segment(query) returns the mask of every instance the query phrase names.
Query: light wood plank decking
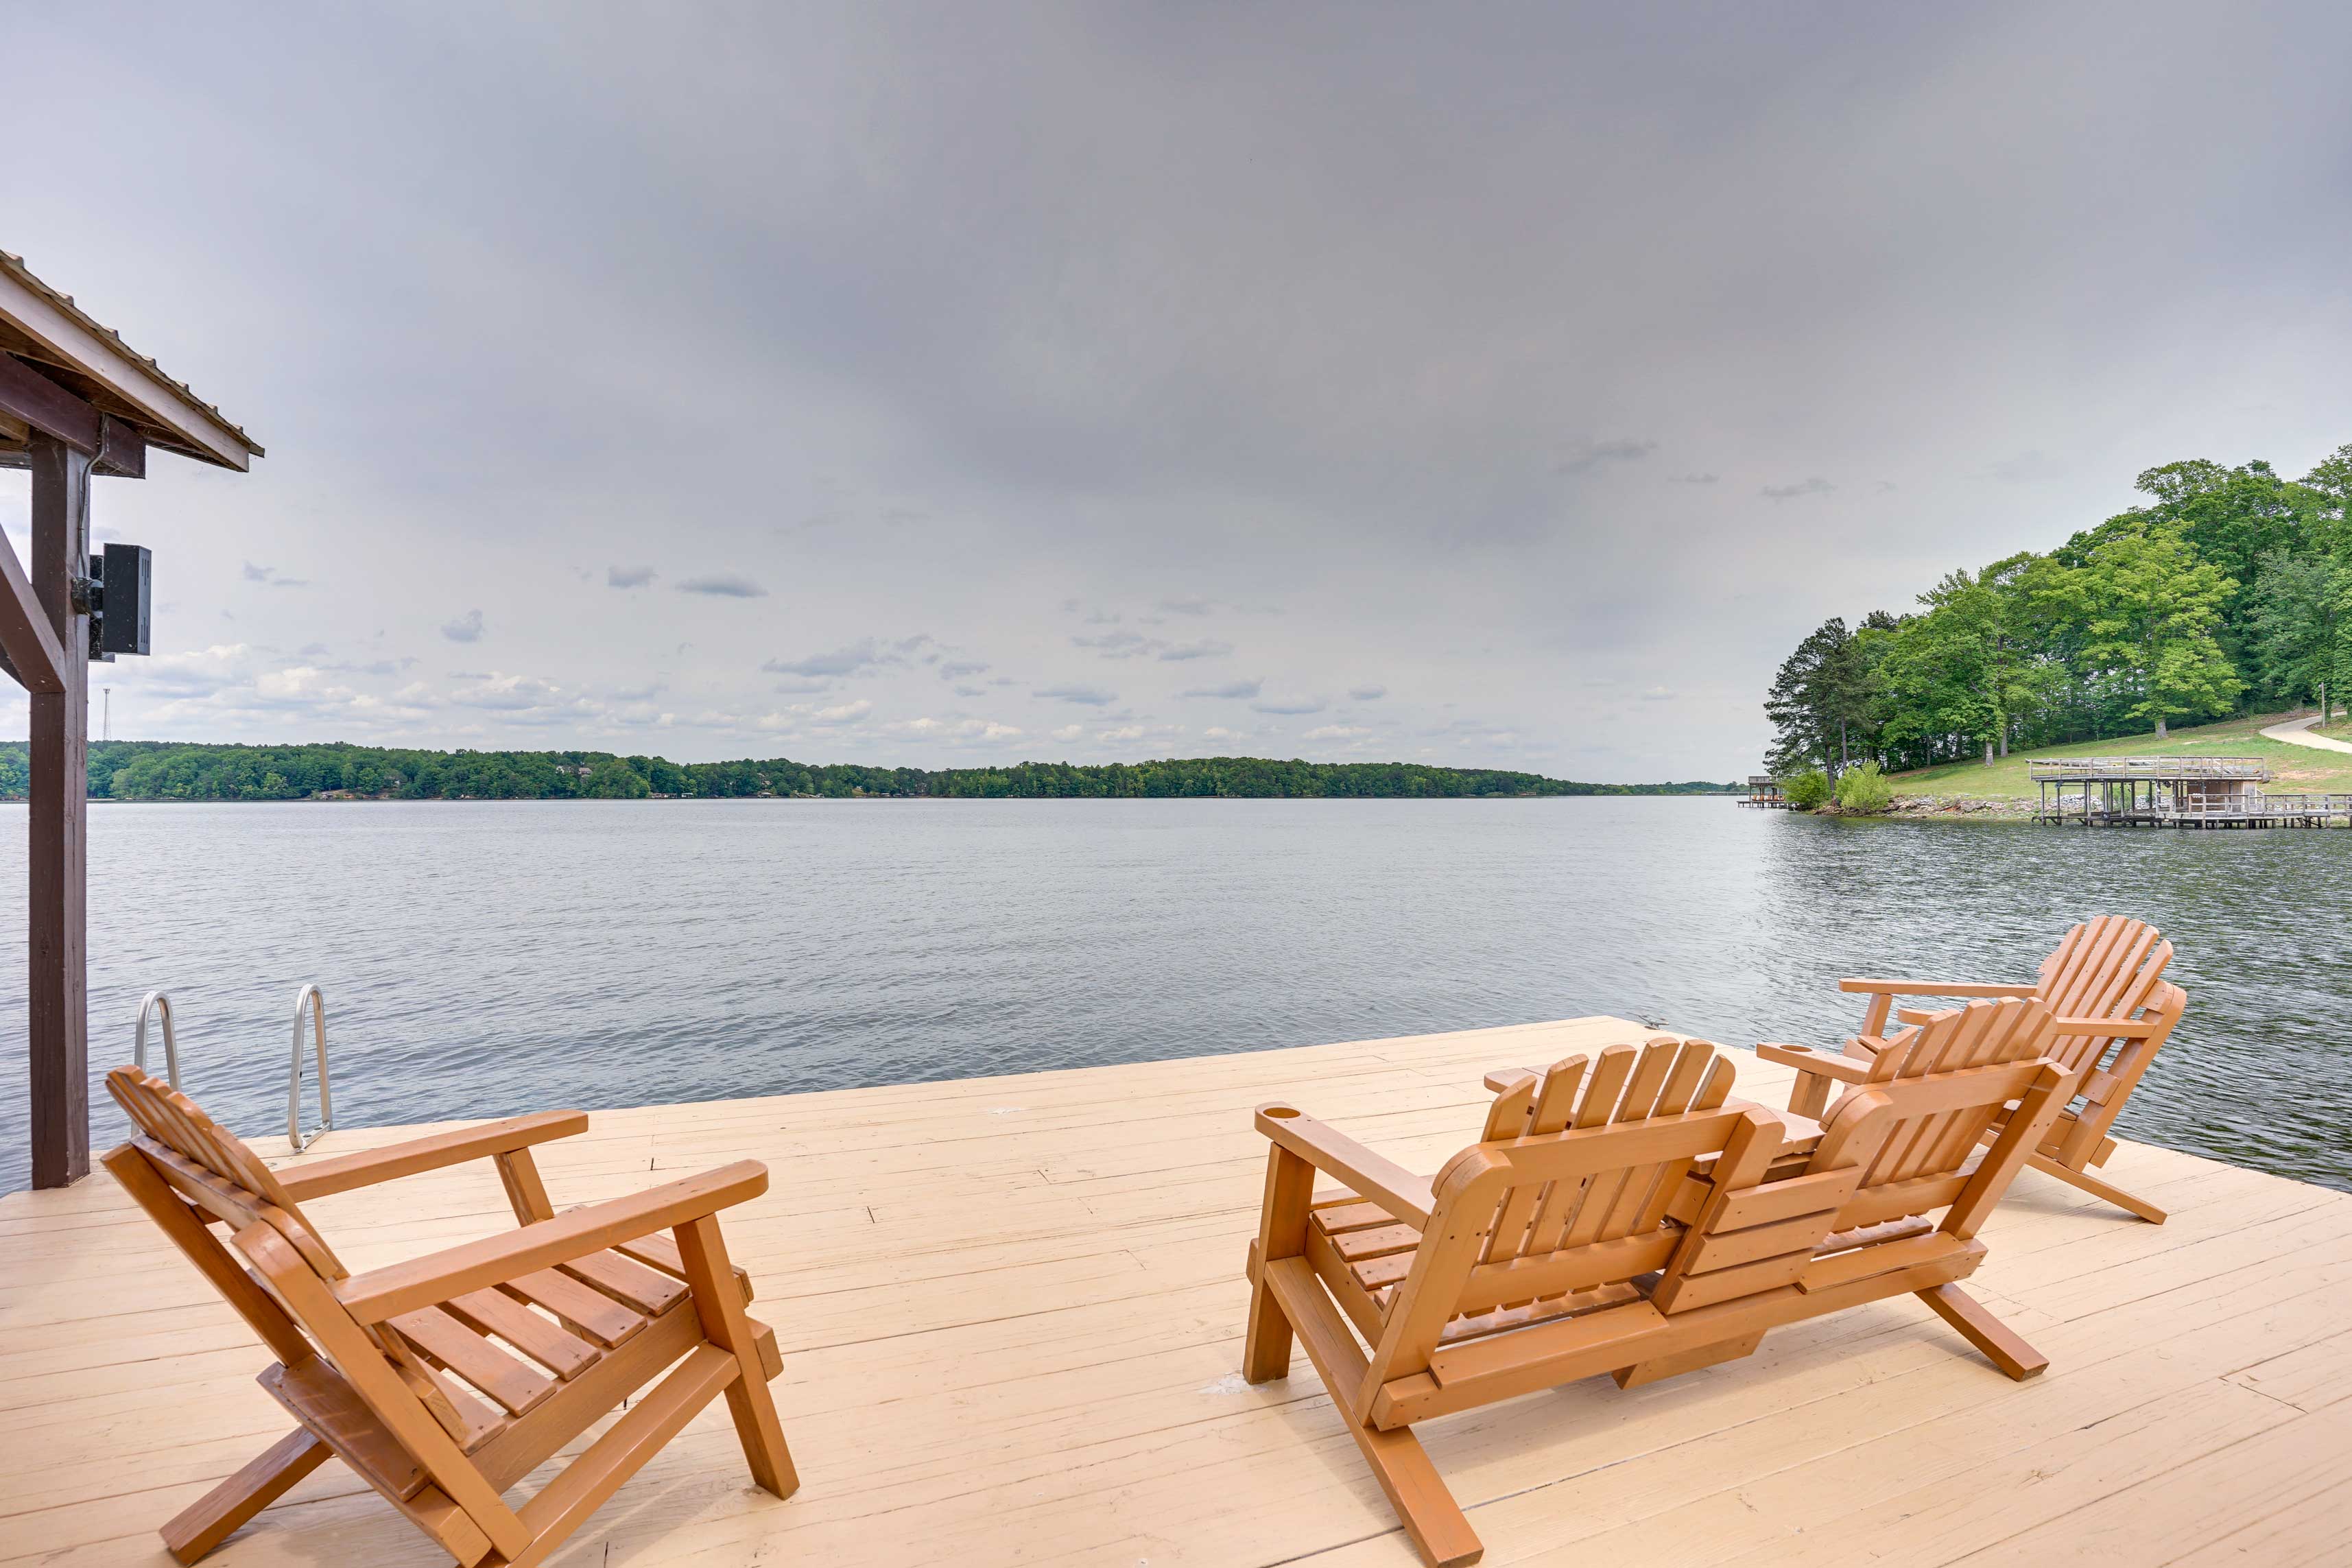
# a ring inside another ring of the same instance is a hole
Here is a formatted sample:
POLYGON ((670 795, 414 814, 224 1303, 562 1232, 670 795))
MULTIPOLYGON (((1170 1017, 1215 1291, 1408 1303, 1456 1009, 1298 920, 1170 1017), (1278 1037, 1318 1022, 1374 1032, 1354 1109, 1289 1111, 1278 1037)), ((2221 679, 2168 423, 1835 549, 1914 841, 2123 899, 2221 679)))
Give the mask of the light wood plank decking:
MULTIPOLYGON (((558 1205, 605 1198, 736 1157, 770 1163, 771 1193, 729 1217, 728 1237, 786 1352, 776 1394, 804 1489, 782 1504, 751 1488, 724 1410, 708 1412, 598 1514, 555 1562, 597 1568, 930 1563, 1404 1565, 1415 1560, 1301 1355, 1287 1383, 1250 1389, 1237 1374, 1247 1290, 1240 1276, 1264 1169, 1250 1108, 1283 1098, 1425 1171, 1478 1134, 1484 1073, 1647 1032, 1606 1019, 1003 1078, 593 1113, 591 1133, 541 1151, 558 1205)), ((2012 1384, 1908 1298, 1775 1332, 1752 1359, 1625 1392, 1603 1377, 1419 1429, 1496 1563, 2347 1563, 2352 1550, 2352 1196, 2130 1143, 2107 1169, 2173 1215, 2159 1229, 2029 1171, 1986 1233, 1992 1255, 1970 1285, 2053 1361, 2044 1378, 2012 1384)), ((0 1562, 166 1564, 153 1529, 284 1431, 286 1418, 254 1383, 265 1352, 103 1174, 70 1190, 0 1198, 0 1562)), ((207 1561, 223 1564, 429 1564, 448 1560, 331 1462, 207 1561)), ((512 1224, 487 1163, 310 1205, 346 1259, 360 1269, 512 1224)), ((1741 1056, 1739 1096, 1784 1104, 1789 1072, 1741 1056)), ((411 1137, 414 1128, 336 1132, 320 1157, 411 1137)))

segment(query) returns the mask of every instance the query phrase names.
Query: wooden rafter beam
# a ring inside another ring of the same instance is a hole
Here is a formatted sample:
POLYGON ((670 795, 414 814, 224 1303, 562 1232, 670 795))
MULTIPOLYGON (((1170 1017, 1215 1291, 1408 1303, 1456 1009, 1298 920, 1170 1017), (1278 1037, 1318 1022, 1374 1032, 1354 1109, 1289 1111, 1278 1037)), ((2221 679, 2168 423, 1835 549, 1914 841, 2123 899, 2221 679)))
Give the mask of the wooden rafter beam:
POLYGON ((130 421, 101 413, 62 385, 8 354, 0 352, 0 437, 27 442, 31 432, 41 431, 95 460, 94 472, 103 476, 144 478, 146 439, 130 421))
POLYGON ((52 626, 6 536, 0 534, 0 651, 5 651, 12 672, 28 691, 58 695, 66 690, 63 651, 52 626))
POLYGON ((90 405, 10 355, 0 353, 0 410, 34 429, 47 433, 86 456, 97 457, 103 440, 101 416, 90 405))

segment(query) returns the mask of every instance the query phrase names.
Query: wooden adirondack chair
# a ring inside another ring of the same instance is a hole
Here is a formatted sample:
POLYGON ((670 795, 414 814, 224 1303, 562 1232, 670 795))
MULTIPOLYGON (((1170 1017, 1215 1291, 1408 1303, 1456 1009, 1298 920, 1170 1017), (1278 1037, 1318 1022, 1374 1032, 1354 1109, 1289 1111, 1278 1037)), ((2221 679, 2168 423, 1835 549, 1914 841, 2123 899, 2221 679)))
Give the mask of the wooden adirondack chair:
POLYGON ((2033 1376, 2047 1363, 1958 1287, 1986 1252, 1975 1234, 2063 1101, 2067 1074, 2040 1054, 2050 1023, 2039 1004, 2011 1000, 1941 1016, 1920 1029, 1896 1076, 1846 1097, 1809 1147, 1786 1150, 1780 1117, 1728 1097, 1733 1068, 1708 1042, 1660 1039, 1507 1077, 1481 1138, 1431 1180, 1416 1176, 1285 1103, 1259 1107, 1255 1126, 1271 1142, 1260 1229, 1247 1263, 1253 1291, 1243 1373, 1253 1384, 1284 1376, 1297 1336, 1412 1542, 1433 1565, 1474 1563, 1483 1548, 1411 1428, 1416 1423, 1607 1372, 1626 1387, 1750 1354, 1771 1328, 1903 1293, 1915 1293, 2012 1378, 2033 1376), (2019 1108, 1990 1151, 1979 1149, 1980 1134, 2011 1101, 2019 1108), (1345 1191, 1312 1192, 1317 1170, 1345 1182, 1345 1191))
MULTIPOLYGON (((2087 1173, 2108 1159, 2116 1147, 2108 1129, 2186 1009, 2188 993, 2162 978, 2174 949, 2153 926, 2121 917, 2101 916, 2071 929, 2031 984, 1846 979, 1840 989, 1871 996, 1860 1034, 1846 1042, 1845 1056, 1865 1062, 1903 1034, 1887 1032, 1889 1009, 1895 996, 2037 997, 2059 1021, 2048 1054, 2079 1075, 2076 1103, 2064 1110, 2028 1163, 2035 1169, 2081 1188, 2153 1224, 2164 1224, 2167 1212, 2087 1173)), ((1819 1118, 1832 1081, 1858 1081, 1848 1070, 1821 1070, 1818 1057, 1803 1067, 1789 1108, 1799 1115, 1819 1118)), ((1927 1015, 1906 1007, 1898 1014, 1898 1022, 1914 1026, 1927 1015)))
POLYGON ((745 1316, 749 1278, 730 1265, 716 1215, 765 1190, 765 1167, 745 1161, 629 1196, 555 1215, 535 1166, 530 1146, 587 1129, 583 1112, 547 1112, 325 1161, 278 1175, 185 1097, 134 1067, 110 1072, 107 1085, 141 1132, 103 1157, 114 1176, 279 1358, 258 1380, 299 1425, 161 1531, 177 1562, 194 1563, 333 1454, 467 1567, 539 1563, 712 1399, 725 1394, 755 1482, 782 1499, 798 1485, 767 1384, 782 1368, 772 1331, 745 1316), (353 1277, 302 1213, 300 1202, 478 1158, 494 1159, 521 1229, 353 1277), (551 1481, 516 1509, 500 1495, 573 1437, 674 1367, 551 1481), (210 1231, 225 1224, 230 1247, 210 1231))

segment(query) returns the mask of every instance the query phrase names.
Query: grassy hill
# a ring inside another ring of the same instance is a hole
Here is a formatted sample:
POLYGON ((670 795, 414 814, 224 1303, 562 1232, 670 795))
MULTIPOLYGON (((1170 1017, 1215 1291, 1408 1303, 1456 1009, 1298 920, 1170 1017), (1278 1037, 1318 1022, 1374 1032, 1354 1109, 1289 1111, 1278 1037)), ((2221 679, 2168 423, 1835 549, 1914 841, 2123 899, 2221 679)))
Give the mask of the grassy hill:
POLYGON ((2295 714, 2284 713, 2245 718, 2211 725, 2173 730, 2162 742, 2149 734, 2015 752, 1988 767, 1979 763, 1955 763, 1889 775, 1898 795, 2032 801, 2038 792, 2026 768, 2030 756, 2076 758, 2141 755, 2223 755, 2258 758, 2270 766, 2276 777, 2267 788, 2273 792, 2352 792, 2352 754, 2329 752, 2263 739, 2258 731, 2295 714))

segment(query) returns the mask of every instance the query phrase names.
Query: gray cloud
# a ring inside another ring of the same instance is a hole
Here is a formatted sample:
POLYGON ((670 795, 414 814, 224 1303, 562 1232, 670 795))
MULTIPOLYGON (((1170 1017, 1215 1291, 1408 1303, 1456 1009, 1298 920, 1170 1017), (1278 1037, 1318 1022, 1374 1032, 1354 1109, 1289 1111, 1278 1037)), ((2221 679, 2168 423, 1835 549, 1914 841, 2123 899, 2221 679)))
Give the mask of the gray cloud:
POLYGON ((1655 440, 1622 438, 1610 440, 1580 443, 1557 465, 1556 471, 1564 475, 1582 474, 1605 465, 1627 463, 1645 458, 1657 449, 1658 444, 1655 440))
POLYGON ((1269 715, 1304 715, 1322 712, 1328 704, 1323 699, 1308 697, 1265 699, 1251 704, 1253 711, 1269 715))
POLYGON ((631 589, 647 585, 656 579, 656 574, 653 567, 646 565, 626 566, 612 565, 607 569, 606 581, 608 587, 619 589, 631 589))
POLYGON ((1761 488, 1759 492, 1762 498, 1778 502, 1798 498, 1830 494, 1837 488, 1825 479, 1815 476, 1796 482, 1776 486, 1769 485, 1761 488))
POLYGON ((1196 641, 1162 646, 1157 653, 1158 659, 1163 662, 1178 662, 1227 657, 1234 652, 1233 644, 1216 639, 1201 639, 1196 641))
POLYGON ((716 573, 682 579, 677 584, 677 590, 685 593, 714 596, 750 598, 767 596, 768 591, 748 576, 734 573, 716 573))
MULTIPOLYGON (((89 72, 88 23, 70 6, 12 16, 0 124, 18 155, 138 203, 34 201, 30 263, 270 444, 250 479, 156 456, 142 485, 104 492, 107 526, 171 546, 154 659, 109 668, 116 697, 157 738, 453 741, 651 747, 616 692, 667 681, 677 712, 655 750, 690 759, 808 750, 911 763, 1280 745, 1337 755, 1362 743, 1465 763, 1546 756, 1570 777, 1737 776, 1759 761, 1762 691, 1790 646, 1825 616, 1902 605, 1943 570, 2051 543, 2129 503, 2137 469, 2180 458, 2267 458, 2297 474, 2352 434, 2340 350, 2352 13, 2303 0, 2263 5, 1617 8, 834 6, 679 12, 648 30, 604 0, 562 8, 476 7, 460 31, 403 7, 140 11, 89 72), (1349 692, 1371 668, 1412 676, 1373 709, 1398 728, 1263 720, 1278 735, 1162 733, 1154 713, 1224 717, 1265 692, 1159 653, 1206 643, 1213 621, 1285 694, 1349 692), (446 700, 352 627, 435 627, 460 590, 500 618, 492 706, 446 700), (1066 639, 1118 629, 1165 643, 1118 662, 1119 697, 1012 736, 936 710, 949 690, 1098 689, 1104 652, 1066 639), (625 595, 565 563, 721 563, 768 596, 728 607, 680 591, 625 595), (262 592, 290 556, 320 592, 262 592), (871 633, 914 623, 942 639, 908 651, 871 633), (1835 548, 1789 551, 1798 523, 1835 548)), ((0 473, 0 524, 24 531, 24 487, 0 473)))
POLYGON ((1150 650, 1150 641, 1140 634, 1122 630, 1096 635, 1072 636, 1071 646, 1094 651, 1103 658, 1120 658, 1137 657, 1150 650))
POLYGON ((478 609, 471 609, 444 625, 440 627, 442 637, 451 641, 469 644, 478 641, 485 633, 484 613, 478 609))
POLYGON ((931 640, 928 636, 919 636, 887 643, 868 636, 833 650, 793 659, 771 658, 759 667, 765 673, 831 678, 855 676, 907 664, 908 656, 931 640))
POLYGON ((1348 695, 1351 700, 1361 702, 1379 700, 1387 695, 1386 688, 1379 686, 1362 686, 1349 689, 1348 695))
POLYGON ((1034 689, 1034 693, 1037 698, 1090 706, 1107 706, 1118 700, 1117 693, 1100 688, 1079 685, 1058 685, 1034 689))
POLYGON ((1255 698, 1260 694, 1264 683, 1258 679, 1247 679, 1231 682, 1218 687, 1188 689, 1179 693, 1181 697, 1192 699, 1202 698, 1235 700, 1255 698))

